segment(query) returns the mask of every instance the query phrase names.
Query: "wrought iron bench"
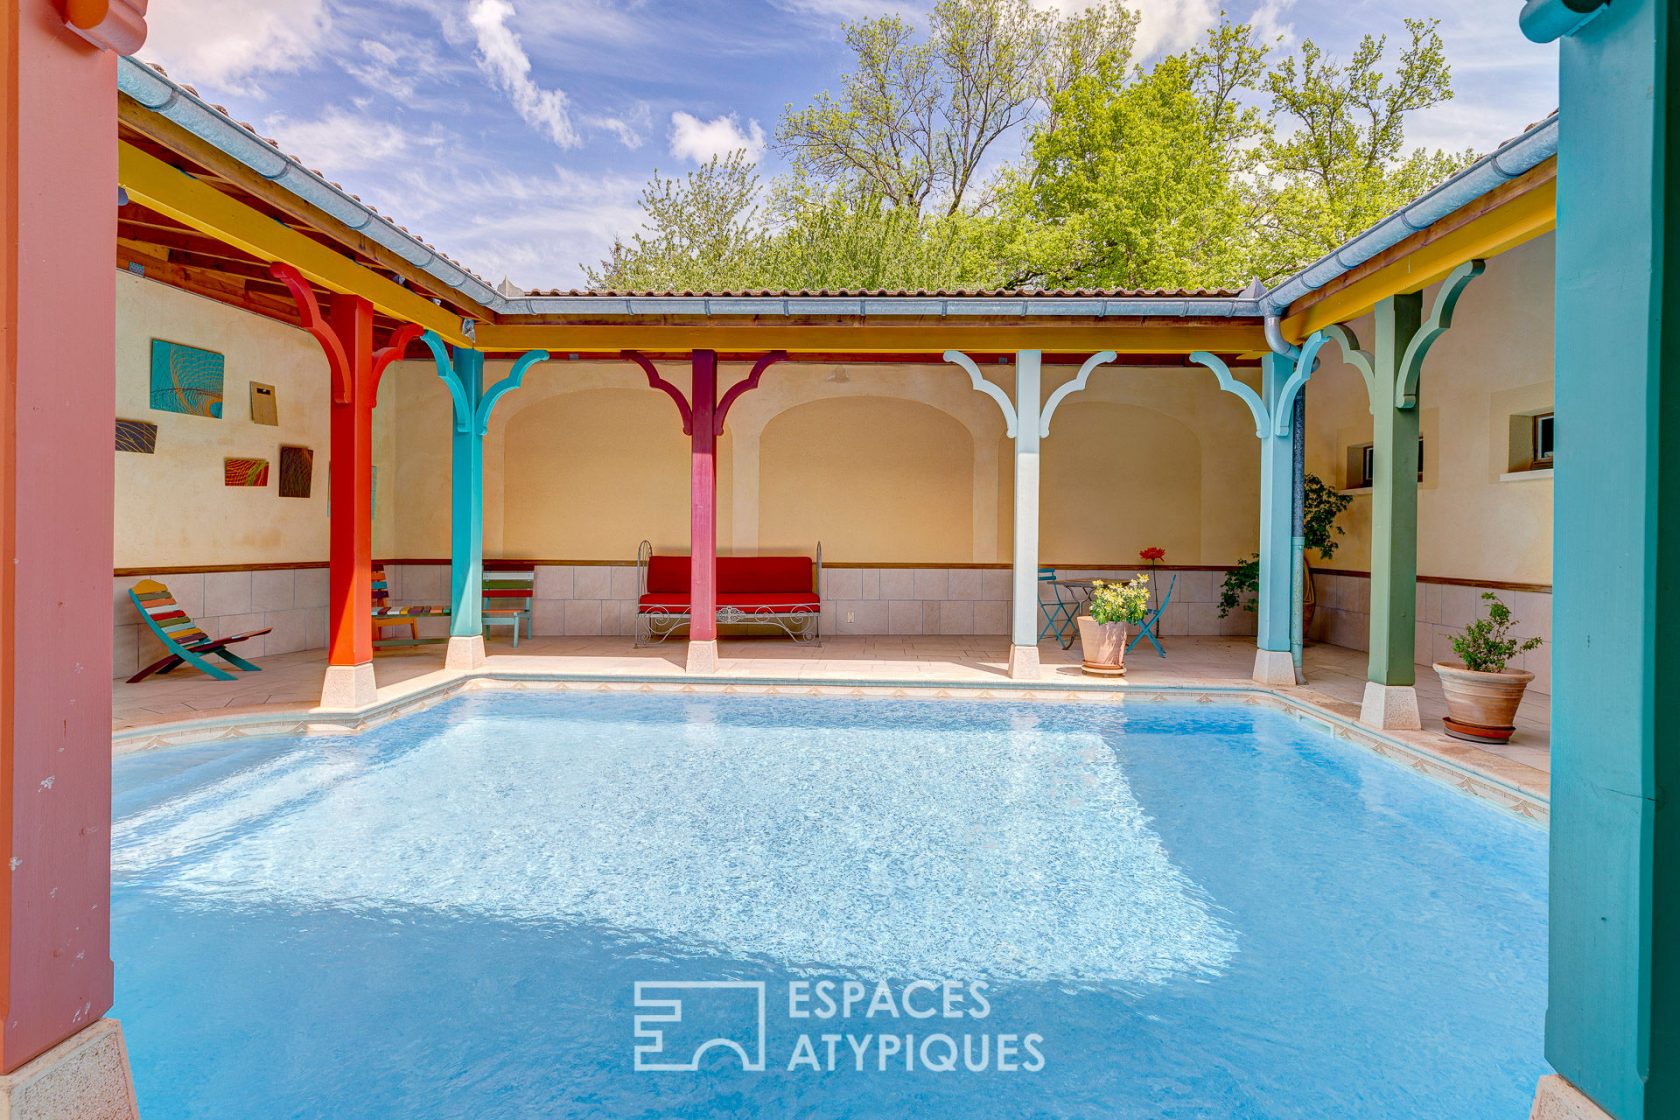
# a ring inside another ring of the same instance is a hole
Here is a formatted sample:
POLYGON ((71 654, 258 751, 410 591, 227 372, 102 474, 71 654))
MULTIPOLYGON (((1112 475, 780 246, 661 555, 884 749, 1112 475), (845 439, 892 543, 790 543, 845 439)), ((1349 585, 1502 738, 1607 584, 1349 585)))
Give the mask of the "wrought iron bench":
MULTIPOLYGON (((766 624, 776 626, 796 641, 820 643, 820 594, 822 563, 820 542, 813 556, 718 557, 716 618, 719 624, 766 624)), ((666 639, 690 624, 691 562, 688 555, 655 555, 650 542, 644 540, 637 551, 638 604, 634 643, 641 648, 666 639)))

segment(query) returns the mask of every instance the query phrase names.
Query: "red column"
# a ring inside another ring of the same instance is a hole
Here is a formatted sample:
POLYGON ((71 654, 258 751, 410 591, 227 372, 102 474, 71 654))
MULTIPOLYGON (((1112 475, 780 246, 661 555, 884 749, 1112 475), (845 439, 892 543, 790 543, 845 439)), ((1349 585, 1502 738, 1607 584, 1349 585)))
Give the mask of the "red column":
POLYGON ((0 1072, 9 1072, 97 1021, 113 1002, 109 949, 110 739, 112 656, 111 573, 112 552, 115 290, 112 250, 116 233, 116 55, 67 30, 62 13, 48 0, 14 0, 0 10, 0 1072))
POLYGON ((373 352, 373 308, 365 298, 336 294, 330 301, 325 320, 341 346, 345 366, 343 379, 335 378, 330 427, 329 649, 329 667, 372 664, 371 587, 373 352))
POLYGON ((717 365, 715 351, 699 350, 692 354, 691 419, 691 597, 690 642, 714 642, 717 636, 716 523, 716 490, 717 484, 715 415, 717 400, 717 365))

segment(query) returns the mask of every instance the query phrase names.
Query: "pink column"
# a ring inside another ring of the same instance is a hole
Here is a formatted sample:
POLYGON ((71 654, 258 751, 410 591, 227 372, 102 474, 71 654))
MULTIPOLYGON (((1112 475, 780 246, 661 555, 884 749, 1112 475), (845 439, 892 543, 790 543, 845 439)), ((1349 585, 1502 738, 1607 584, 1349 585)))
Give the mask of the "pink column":
MULTIPOLYGON (((119 4, 117 27, 92 3, 79 8, 80 35, 68 29, 62 9, 48 0, 12 0, 0 13, 0 357, 0 1006, 0 1076, 75 1037, 77 1048, 115 1024, 92 1030, 113 1001, 110 929, 112 607, 115 284, 113 260, 117 202, 115 52, 139 48, 145 23, 119 4)), ((0 1112, 11 1106, 13 1083, 0 1077, 0 1112)))
POLYGON ((692 672, 714 672, 717 663, 716 492, 717 482, 716 453, 717 360, 713 350, 697 350, 692 354, 691 417, 691 609, 688 669, 692 672))

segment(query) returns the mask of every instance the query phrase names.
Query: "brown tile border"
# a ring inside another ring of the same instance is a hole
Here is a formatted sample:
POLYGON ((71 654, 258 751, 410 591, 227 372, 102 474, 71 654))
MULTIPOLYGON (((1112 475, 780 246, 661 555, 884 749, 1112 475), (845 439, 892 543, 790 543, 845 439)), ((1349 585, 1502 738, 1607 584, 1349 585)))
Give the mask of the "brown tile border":
POLYGON ((183 720, 169 720, 112 732, 113 752, 119 754, 162 747, 278 735, 358 733, 440 703, 468 691, 554 692, 577 691, 909 699, 956 699, 1007 702, 1117 703, 1190 701, 1201 703, 1238 702, 1280 710, 1329 734, 1542 826, 1549 822, 1549 800, 1542 772, 1462 744, 1440 745, 1420 734, 1410 733, 1417 741, 1370 729, 1315 702, 1314 694, 1296 695, 1242 682, 1141 685, 1055 681, 999 683, 910 680, 810 680, 790 677, 722 676, 701 679, 627 674, 595 675, 482 669, 468 672, 440 671, 390 687, 402 693, 360 711, 327 711, 308 707, 252 708, 183 720))

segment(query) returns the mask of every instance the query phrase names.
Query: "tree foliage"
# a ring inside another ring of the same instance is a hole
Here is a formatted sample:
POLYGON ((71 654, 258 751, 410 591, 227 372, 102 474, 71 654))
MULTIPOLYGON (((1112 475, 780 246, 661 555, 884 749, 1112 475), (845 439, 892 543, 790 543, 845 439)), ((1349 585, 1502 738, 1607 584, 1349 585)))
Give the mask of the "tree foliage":
POLYGON ((844 37, 855 58, 855 69, 843 78, 840 95, 820 94, 807 109, 788 108, 776 133, 777 145, 799 173, 821 181, 841 184, 899 207, 919 209, 932 203, 953 214, 962 207, 984 158, 999 139, 1030 121, 1057 93, 1093 70, 1102 58, 1129 58, 1138 17, 1119 0, 1106 0, 1065 19, 1026 0, 940 0, 931 12, 926 38, 898 15, 848 23, 844 37))
POLYGON ((656 175, 643 194, 644 227, 587 274, 591 285, 645 289, 1240 286, 1255 277, 1273 281, 1336 247, 1469 162, 1474 155, 1409 147, 1406 127, 1416 114, 1451 98, 1451 73, 1436 21, 1406 19, 1407 41, 1387 68, 1388 38, 1367 34, 1344 64, 1307 39, 1290 53, 1262 39, 1252 26, 1223 17, 1196 48, 1140 66, 1132 59, 1138 17, 1125 0, 1103 0, 1075 16, 1058 16, 1030 0, 938 0, 923 30, 893 15, 845 25, 854 63, 836 94, 820 93, 807 108, 787 107, 775 137, 791 171, 767 187, 744 152, 715 160, 677 180, 656 175), (1019 159, 1001 159, 1018 144, 1019 159))

